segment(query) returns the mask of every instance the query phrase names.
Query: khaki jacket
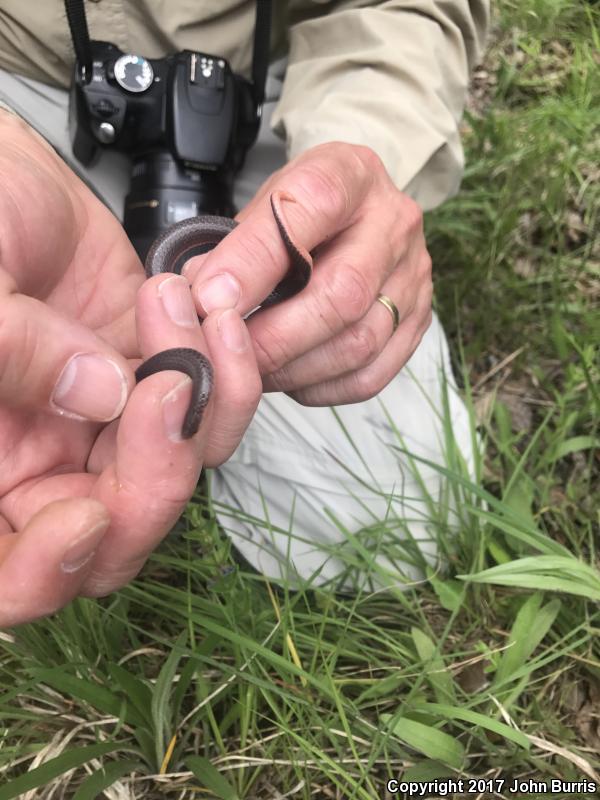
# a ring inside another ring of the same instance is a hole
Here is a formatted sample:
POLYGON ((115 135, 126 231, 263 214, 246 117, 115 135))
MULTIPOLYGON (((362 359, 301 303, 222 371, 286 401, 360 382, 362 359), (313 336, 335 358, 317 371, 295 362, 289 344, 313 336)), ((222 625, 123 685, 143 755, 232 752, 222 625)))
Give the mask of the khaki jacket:
MULTIPOLYGON (((463 166, 458 126, 464 105, 469 72, 481 54, 488 21, 488 0, 273 0, 272 57, 288 53, 288 63, 282 94, 273 117, 273 129, 285 138, 290 158, 317 144, 335 139, 370 146, 380 155, 397 186, 413 195, 425 208, 432 208, 457 190, 463 166)), ((234 70, 249 75, 255 7, 253 0, 86 0, 91 38, 110 41, 123 50, 154 58, 179 49, 193 49, 227 57, 234 70)), ((55 85, 68 87, 74 55, 62 0, 0 0, 0 68, 55 85)))

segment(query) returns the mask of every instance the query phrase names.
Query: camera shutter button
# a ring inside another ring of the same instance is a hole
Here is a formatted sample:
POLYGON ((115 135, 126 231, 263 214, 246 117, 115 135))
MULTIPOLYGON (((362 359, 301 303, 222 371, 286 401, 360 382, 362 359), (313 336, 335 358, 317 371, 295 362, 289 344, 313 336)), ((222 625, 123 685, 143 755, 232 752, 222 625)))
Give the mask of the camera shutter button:
POLYGON ((96 135, 99 141, 104 144, 110 144, 114 141, 116 133, 115 128, 111 123, 105 122, 101 122, 97 129, 96 135))

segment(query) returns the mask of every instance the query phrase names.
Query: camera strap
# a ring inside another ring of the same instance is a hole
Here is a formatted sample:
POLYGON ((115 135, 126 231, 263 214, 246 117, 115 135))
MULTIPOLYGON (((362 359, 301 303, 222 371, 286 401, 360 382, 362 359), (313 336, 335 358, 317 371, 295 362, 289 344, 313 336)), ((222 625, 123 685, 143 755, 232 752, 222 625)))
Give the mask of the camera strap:
POLYGON ((65 0, 65 9, 75 52, 77 60, 81 70, 81 74, 83 81, 87 83, 90 79, 92 74, 92 53, 86 15, 84 5, 84 0, 65 0))
MULTIPOLYGON (((261 107, 264 100, 266 79, 269 62, 270 50, 271 10, 271 0, 257 0, 253 50, 252 73, 252 91, 257 108, 261 107)), ((65 0, 65 9, 76 57, 82 71, 82 77, 85 83, 90 79, 92 72, 92 54, 89 31, 85 11, 84 0, 65 0)))
POLYGON ((270 57, 271 10, 271 0, 257 0, 253 50, 252 77, 253 94, 257 109, 261 109, 264 101, 266 80, 270 57))

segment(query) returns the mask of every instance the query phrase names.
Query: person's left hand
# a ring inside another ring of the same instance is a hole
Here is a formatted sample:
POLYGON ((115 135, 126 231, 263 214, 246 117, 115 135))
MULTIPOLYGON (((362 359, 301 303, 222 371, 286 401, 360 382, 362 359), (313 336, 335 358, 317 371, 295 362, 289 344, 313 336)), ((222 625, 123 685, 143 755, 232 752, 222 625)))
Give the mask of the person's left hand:
POLYGON ((247 320, 265 391, 284 391, 304 405, 320 406, 359 402, 375 396, 393 379, 415 350, 430 323, 432 293, 431 260, 426 248, 420 207, 395 187, 377 155, 368 148, 336 142, 314 147, 272 175, 237 218, 241 224, 212 252, 190 260, 183 271, 193 285, 192 291, 198 312, 203 316, 219 308, 233 307, 243 315, 257 307, 287 272, 289 261, 271 212, 269 196, 275 189, 291 194, 297 202, 284 202, 285 219, 296 240, 315 254, 315 270, 308 287, 296 296, 247 320), (400 323, 394 334, 392 314, 377 298, 380 293, 388 296, 399 309, 400 323))
POLYGON ((117 589, 135 577, 154 548, 172 528, 195 490, 201 467, 222 464, 236 448, 254 414, 261 392, 261 383, 246 326, 233 309, 209 315, 200 329, 187 282, 182 277, 162 274, 145 281, 141 264, 118 222, 40 136, 16 116, 0 110, 0 430, 0 628, 16 625, 56 611, 78 595, 101 596, 117 589), (197 436, 182 439, 182 422, 191 397, 191 378, 167 369, 136 384, 134 369, 141 360, 167 348, 192 347, 208 355, 214 368, 214 387, 197 436))

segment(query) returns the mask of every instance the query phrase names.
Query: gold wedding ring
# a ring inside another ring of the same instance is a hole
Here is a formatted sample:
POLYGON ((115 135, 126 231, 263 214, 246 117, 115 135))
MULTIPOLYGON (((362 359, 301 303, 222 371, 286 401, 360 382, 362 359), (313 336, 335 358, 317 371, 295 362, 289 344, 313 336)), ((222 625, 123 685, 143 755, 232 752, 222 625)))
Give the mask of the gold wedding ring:
POLYGON ((396 330, 400 322, 400 315, 397 307, 393 301, 387 296, 383 294, 378 294, 377 301, 381 303, 389 311, 392 316, 393 322, 393 328, 392 335, 396 330))

